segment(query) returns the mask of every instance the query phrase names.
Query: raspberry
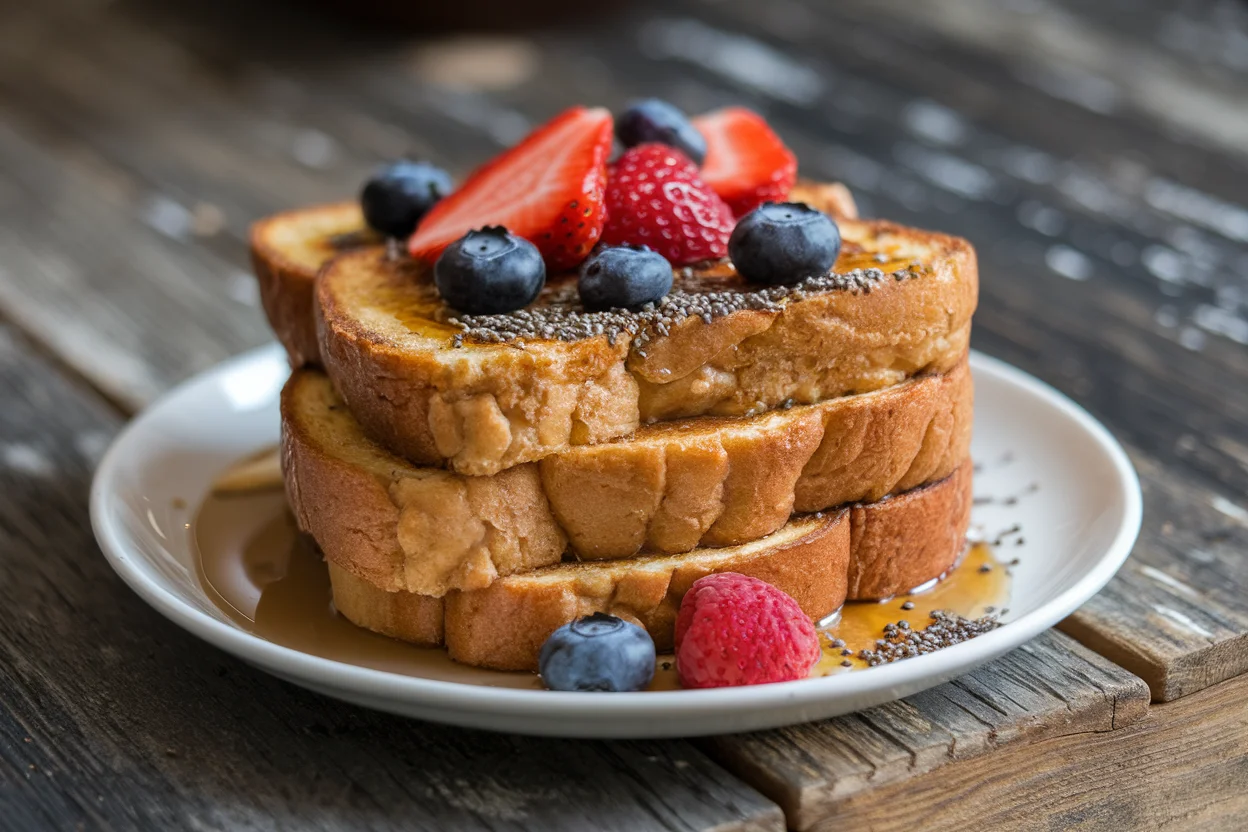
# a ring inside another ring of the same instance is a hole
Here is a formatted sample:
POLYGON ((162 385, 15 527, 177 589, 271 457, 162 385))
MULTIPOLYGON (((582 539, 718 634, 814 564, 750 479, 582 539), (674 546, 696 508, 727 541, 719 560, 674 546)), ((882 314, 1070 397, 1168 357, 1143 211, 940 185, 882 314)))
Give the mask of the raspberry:
POLYGON ((607 219, 602 236, 602 242, 614 245, 624 244, 645 245, 665 256, 674 267, 726 256, 728 240, 735 225, 731 208, 699 177, 697 166, 679 151, 662 144, 643 144, 625 151, 610 168, 605 198, 607 219))
POLYGON ((759 684, 794 680, 806 677, 821 654, 819 640, 812 623, 791 596, 763 581, 736 573, 720 573, 704 577, 695 582, 683 598, 675 628, 676 663, 683 687, 698 688, 759 684))

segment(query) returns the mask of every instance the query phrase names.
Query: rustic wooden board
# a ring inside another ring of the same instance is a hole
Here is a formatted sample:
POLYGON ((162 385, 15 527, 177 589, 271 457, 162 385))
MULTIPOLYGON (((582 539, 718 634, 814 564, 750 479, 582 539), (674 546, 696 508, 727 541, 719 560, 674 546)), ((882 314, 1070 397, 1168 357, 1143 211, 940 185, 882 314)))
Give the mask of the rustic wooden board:
POLYGON ((0 829, 528 829, 782 830, 780 809, 683 742, 586 742, 531 739, 430 725, 346 705, 279 682, 209 647, 160 618, 114 576, 92 540, 85 507, 89 472, 119 420, 101 401, 63 381, 5 328, 0 332, 0 494, 0 668, 0 829))
MULTIPOLYGON (((1173 16, 1158 5, 1124 0, 1113 14, 1067 0, 1045 4, 942 0, 916 14, 911 3, 682 1, 576 27, 440 46, 279 5, 0 0, 0 315, 126 412, 183 377, 268 337, 246 273, 245 227, 259 213, 352 192, 371 163, 409 149, 461 171, 556 108, 581 100, 616 105, 638 93, 662 94, 693 110, 741 100, 765 110, 801 156, 805 173, 848 180, 868 212, 966 235, 978 244, 984 281, 975 344, 1044 378, 1085 404, 1127 442, 1144 480, 1147 522, 1133 561, 1108 590, 1063 626, 1147 682, 1156 700, 1185 696, 1248 669, 1248 607, 1242 600, 1248 483, 1248 247, 1239 203, 1248 183, 1235 117, 1183 126, 1150 105, 1142 71, 1101 78, 1096 49, 1195 89, 1239 114, 1243 72, 1229 58, 1244 15, 1173 16), (1060 4, 1083 49, 1068 62, 1062 38, 1027 39, 1026 8, 1060 4), (452 48, 478 79, 466 88, 438 87, 436 48, 452 48), (1015 40, 975 38, 957 24, 979 16, 1015 40), (1192 50, 1220 30, 1230 47, 1192 50), (1188 40, 1166 41, 1167 25, 1188 40)), ((0 564, 0 594, 20 591, 35 611, 0 618, 0 656, 25 655, 16 684, 0 693, 0 813, 39 826, 79 817, 88 825, 222 825, 255 820, 266 805, 293 824, 389 826, 399 808, 432 824, 496 824, 584 825, 594 808, 656 826, 776 824, 775 810, 734 786, 686 745, 531 743, 406 723, 329 702, 261 677, 180 634, 126 593, 100 562, 81 519, 85 464, 116 427, 114 418, 53 380, 29 380, 30 357, 20 350, 10 375, 31 398, 26 427, 64 425, 46 447, 35 433, 2 435, 8 477, 20 475, 27 514, 0 508, 0 533, 17 554, 0 564), (230 718, 213 736, 182 724, 207 711, 230 718), (241 767, 238 774, 202 767, 198 746, 241 767), (99 789, 111 777, 131 778, 141 793, 99 789)), ((709 745, 807 822, 830 809, 869 819, 877 787, 898 813, 906 782, 925 790, 947 777, 968 795, 977 776, 1003 776, 1068 754, 1084 736, 1035 740, 1126 724, 1142 714, 1141 684, 1052 634, 997 668, 863 716, 709 745), (785 759, 754 771, 746 747, 785 759), (1044 693, 1055 668, 1063 669, 1061 689, 1044 693)), ((1035 795, 1069 783, 1051 809, 1059 826, 1087 796, 1055 762, 1052 776, 1010 784, 1033 818, 1050 811, 1035 795)), ((966 820, 944 804, 933 819, 966 820)), ((1183 779, 1151 779, 1164 794, 1183 779)))
MULTIPOLYGON (((639 82, 657 84, 676 68, 687 72, 679 87, 694 106, 736 95, 753 96, 798 148, 806 171, 850 182, 866 211, 959 233, 978 243, 982 281, 974 344, 1047 380, 1085 405, 1124 440, 1141 473, 1147 502, 1142 538, 1124 574, 1068 624, 1066 629, 1148 680, 1157 700, 1172 698, 1248 670, 1248 606, 1234 589, 1243 585, 1242 535, 1248 520, 1243 494, 1248 493, 1248 209, 1236 202, 1248 188, 1244 156, 1202 127, 1180 132, 1143 105, 1129 75, 1104 82, 1120 95, 1104 113, 1077 94, 1099 76, 1051 79, 1027 73, 1039 58, 1003 42, 984 43, 950 30, 949 21, 991 16, 984 26, 1027 39, 1027 14, 1006 5, 946 0, 914 15, 910 3, 806 5, 786 24, 744 0, 728 0, 701 23, 676 15, 638 26, 635 38, 669 38, 672 46, 639 82), (719 56, 737 51, 770 70, 766 77, 745 76, 719 56), (698 49, 679 50, 679 36, 697 36, 698 49), (785 99, 795 89, 808 91, 802 102, 785 99)), ((1069 5, 1063 24, 1128 64, 1149 48, 1166 61, 1159 76, 1193 83, 1182 55, 1167 54, 1161 29, 1149 29, 1144 43, 1124 42, 1121 31, 1069 5)), ((1247 86, 1224 83, 1245 75, 1221 65, 1211 99, 1237 111, 1247 86)), ((1231 22, 1245 32, 1244 15, 1227 15, 1231 22)))
POLYGON ((1248 604, 1242 587, 1248 585, 1248 515, 1235 503, 1182 476, 1166 472, 1150 460, 1139 460, 1145 495, 1146 529, 1134 555, 1111 586, 1061 624, 1062 629, 1102 654, 1144 678, 1157 701, 1169 701, 1248 671, 1248 604))
POLYGON ((876 793, 892 784, 903 784, 953 763, 989 755, 994 760, 1003 748, 1023 746, 1066 735, 1117 730, 1145 718, 1150 697, 1144 682, 1056 632, 1050 632, 1008 655, 955 681, 908 698, 850 716, 787 729, 699 740, 705 751, 781 805, 791 828, 809 829, 825 820, 840 821, 843 806, 857 796, 876 793))
POLYGON ((1067 829, 1112 832, 1134 829, 1216 832, 1244 828, 1248 802, 1248 712, 1242 706, 1248 694, 1248 677, 1238 677, 1169 703, 1153 706, 1150 718, 1113 732, 1072 734, 1032 745, 1004 748, 987 757, 955 763, 921 777, 853 797, 838 805, 835 814, 809 828, 822 832, 867 828, 875 832, 909 832, 916 829, 944 832, 1011 832, 1016 830, 1067 829))

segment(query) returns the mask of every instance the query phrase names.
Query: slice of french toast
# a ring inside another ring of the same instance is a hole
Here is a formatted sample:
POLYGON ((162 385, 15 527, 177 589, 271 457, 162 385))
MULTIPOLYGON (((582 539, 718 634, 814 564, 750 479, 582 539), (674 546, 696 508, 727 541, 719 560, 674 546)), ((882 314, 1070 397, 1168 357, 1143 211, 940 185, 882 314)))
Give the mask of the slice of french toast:
POLYGON ((905 228, 888 222, 841 219, 842 249, 835 273, 788 287, 759 288, 742 280, 727 262, 678 271, 674 288, 661 305, 639 313, 582 311, 572 282, 552 281, 530 308, 506 315, 459 316, 439 299, 425 265, 375 250, 344 254, 329 263, 317 283, 316 310, 322 362, 350 408, 369 434, 415 463, 446 466, 468 475, 486 475, 580 445, 592 445, 631 434, 641 424, 700 415, 745 415, 885 388, 922 372, 943 372, 955 366, 966 352, 977 295, 977 274, 974 250, 962 239, 905 228))
POLYGON ((855 501, 873 501, 950 475, 968 455, 972 418, 972 382, 965 360, 946 373, 923 375, 886 389, 748 417, 703 417, 644 426, 628 439, 575 448, 489 476, 473 477, 411 464, 367 438, 324 374, 313 370, 297 371, 282 393, 283 464, 287 489, 300 527, 314 537, 330 561, 381 588, 439 596, 456 589, 482 589, 499 577, 557 563, 568 548, 583 560, 623 559, 645 552, 677 553, 700 547, 733 545, 760 538, 782 527, 794 512, 811 512, 855 501))
POLYGON ((251 259, 260 290, 261 302, 271 327, 286 351, 292 367, 320 364, 313 314, 313 289, 315 278, 326 262, 343 252, 382 245, 382 237, 366 228, 358 200, 307 207, 277 214, 254 223, 250 233, 251 259))
MULTIPOLYGON (((266 316, 277 338, 286 350, 293 368, 321 365, 313 311, 315 277, 328 262, 341 253, 367 247, 380 248, 384 242, 380 236, 366 227, 359 202, 354 200, 311 206, 279 213, 253 223, 250 235, 250 253, 266 316)), ((791 199, 809 204, 835 217, 857 218, 857 210, 849 190, 842 184, 799 181, 791 193, 791 199)))
POLYGON ((762 579, 791 595, 814 621, 831 614, 847 600, 880 599, 903 593, 950 571, 964 550, 972 500, 972 466, 966 461, 951 477, 880 501, 797 518, 763 539, 737 546, 609 562, 569 562, 503 578, 480 590, 452 593, 443 598, 383 590, 330 561, 329 568, 335 608, 360 627, 425 646, 445 644, 451 657, 461 663, 503 670, 536 670, 541 646, 555 629, 577 618, 601 611, 645 626, 661 652, 672 648, 674 623, 682 597, 695 580, 710 573, 732 571, 762 579))

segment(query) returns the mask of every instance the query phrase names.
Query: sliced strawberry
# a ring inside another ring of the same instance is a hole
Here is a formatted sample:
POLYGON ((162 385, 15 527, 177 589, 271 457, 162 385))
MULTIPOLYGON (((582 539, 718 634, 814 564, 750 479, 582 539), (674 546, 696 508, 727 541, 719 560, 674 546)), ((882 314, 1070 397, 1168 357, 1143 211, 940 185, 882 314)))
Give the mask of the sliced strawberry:
POLYGON ((551 271, 572 268, 584 260, 601 235, 604 220, 603 199, 606 180, 606 165, 612 142, 612 118, 608 109, 576 107, 570 108, 535 130, 515 146, 476 169, 458 189, 437 203, 422 220, 407 245, 413 257, 432 263, 447 246, 471 230, 499 225, 537 245, 551 271))
POLYGON ((702 179, 730 206, 738 218, 766 201, 785 201, 796 180, 797 164, 796 158, 760 115, 742 107, 731 107, 693 118, 693 124, 707 140, 707 151, 701 170, 702 179))
POLYGON ((734 225, 732 211, 699 176, 697 166, 681 152, 662 144, 644 144, 626 150, 611 167, 606 192, 607 222, 602 235, 604 243, 645 245, 663 255, 674 266, 724 257, 734 225))

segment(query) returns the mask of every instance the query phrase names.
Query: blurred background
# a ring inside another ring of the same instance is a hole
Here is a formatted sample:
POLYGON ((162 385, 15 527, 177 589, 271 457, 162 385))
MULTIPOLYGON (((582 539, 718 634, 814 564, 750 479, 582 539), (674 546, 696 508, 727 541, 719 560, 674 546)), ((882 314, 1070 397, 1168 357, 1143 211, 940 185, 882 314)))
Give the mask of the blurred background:
POLYGON ((275 210, 354 195, 374 164, 405 154, 426 158, 460 175, 565 106, 581 101, 616 108, 638 95, 660 95, 692 113, 739 101, 765 114, 798 155, 803 176, 848 182, 865 214, 965 235, 979 248, 983 288, 974 344, 1054 383, 1108 421, 1142 465, 1180 463, 1192 477, 1241 494, 1248 490, 1248 385, 1238 383, 1248 362, 1248 5, 1230 1, 1072 0, 677 0, 655 3, 474 0, 432 3, 367 0, 305 2, 146 0, 0 0, 0 316, 128 413, 194 371, 268 339, 246 257, 248 223, 275 210))

